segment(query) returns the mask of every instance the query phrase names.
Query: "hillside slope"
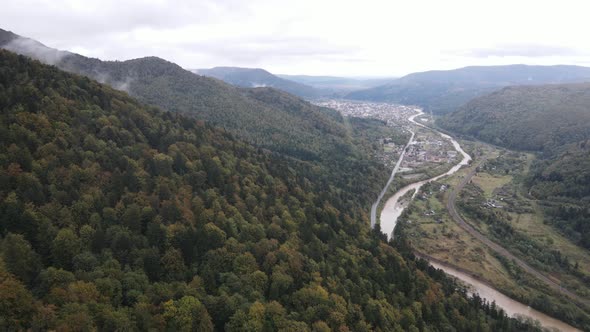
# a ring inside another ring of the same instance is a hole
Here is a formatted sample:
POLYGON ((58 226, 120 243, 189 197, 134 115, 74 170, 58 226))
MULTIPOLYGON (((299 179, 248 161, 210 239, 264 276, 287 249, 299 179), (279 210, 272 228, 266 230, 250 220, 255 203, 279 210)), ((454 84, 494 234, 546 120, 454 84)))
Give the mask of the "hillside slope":
MULTIPOLYGON (((36 41, 18 36, 8 31, 0 30, 0 47, 25 55, 56 66, 67 71, 87 76, 120 90, 124 90, 144 102, 162 107, 173 112, 190 113, 215 125, 219 125, 242 138, 261 147, 283 152, 302 159, 316 160, 333 153, 334 142, 343 139, 345 134, 343 120, 336 112, 331 112, 298 99, 294 100, 291 108, 285 109, 279 104, 274 104, 270 98, 266 102, 248 97, 250 90, 232 86, 219 80, 194 74, 168 61, 155 57, 149 57, 125 61, 104 61, 50 48, 36 41), (329 134, 318 128, 329 128, 329 134), (310 112, 314 114, 312 121, 309 116, 310 112)), ((283 92, 268 92, 279 95, 283 92)))
POLYGON ((233 85, 250 88, 255 87, 269 87, 277 89, 305 98, 315 98, 320 96, 322 92, 310 86, 276 76, 263 69, 255 68, 223 67, 213 67, 215 68, 193 70, 194 73, 219 79, 233 85))
POLYGON ((576 142, 590 138, 590 83, 574 84, 507 87, 493 93, 472 100, 456 111, 441 118, 439 123, 443 128, 475 137, 479 139, 510 148, 529 150, 547 150, 567 144, 576 142))
POLYGON ((542 66, 511 65, 507 66, 480 66, 468 67, 452 70, 430 71, 410 74, 386 84, 369 89, 357 91, 348 94, 346 98, 419 105, 429 111, 442 114, 454 111, 472 98, 488 93, 506 86, 515 85, 528 85, 582 82, 590 81, 590 68, 577 66, 542 66))
POLYGON ((158 330, 234 331, 389 330, 480 330, 539 331, 534 327, 506 317, 503 312, 477 298, 470 299, 440 272, 402 256, 367 227, 366 212, 357 204, 371 196, 364 189, 350 190, 344 195, 338 184, 322 186, 324 174, 302 162, 260 150, 236 140, 223 131, 187 117, 142 105, 125 94, 81 76, 73 75, 5 51, 0 51, 0 302, 1 330, 116 330, 135 331, 158 330))
POLYGON ((548 221, 581 246, 590 250, 590 141, 586 140, 562 147, 553 154, 534 163, 531 173, 527 180, 530 194, 541 201, 546 212, 548 221))

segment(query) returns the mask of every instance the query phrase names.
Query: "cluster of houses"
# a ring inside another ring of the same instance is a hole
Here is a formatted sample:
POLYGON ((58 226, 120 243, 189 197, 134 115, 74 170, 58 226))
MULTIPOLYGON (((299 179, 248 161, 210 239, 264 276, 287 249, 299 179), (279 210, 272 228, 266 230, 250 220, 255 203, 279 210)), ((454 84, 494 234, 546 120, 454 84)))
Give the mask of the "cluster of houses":
POLYGON ((444 150, 443 147, 444 142, 440 140, 433 140, 431 141, 416 141, 409 145, 404 158, 404 164, 408 167, 416 167, 426 162, 433 163, 452 163, 457 155, 457 151, 453 150, 444 150))

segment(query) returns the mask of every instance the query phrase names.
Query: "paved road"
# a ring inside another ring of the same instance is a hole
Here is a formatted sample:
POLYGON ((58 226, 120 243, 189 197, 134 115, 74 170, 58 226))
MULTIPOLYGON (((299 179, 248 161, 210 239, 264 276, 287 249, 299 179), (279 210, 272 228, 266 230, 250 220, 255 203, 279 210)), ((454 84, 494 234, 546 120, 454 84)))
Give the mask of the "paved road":
POLYGON ((492 249, 492 250, 517 264, 521 268, 525 271, 531 274, 551 287, 561 293, 566 295, 571 298, 587 305, 590 305, 590 301, 581 297, 574 293, 560 286, 560 285, 532 267, 519 258, 515 256, 503 247, 492 241, 477 231, 462 218, 456 209, 455 203, 457 195, 471 179, 476 172, 477 168, 485 162, 487 157, 484 156, 482 160, 465 176, 458 186, 451 191, 446 206, 451 216, 460 227, 492 249))

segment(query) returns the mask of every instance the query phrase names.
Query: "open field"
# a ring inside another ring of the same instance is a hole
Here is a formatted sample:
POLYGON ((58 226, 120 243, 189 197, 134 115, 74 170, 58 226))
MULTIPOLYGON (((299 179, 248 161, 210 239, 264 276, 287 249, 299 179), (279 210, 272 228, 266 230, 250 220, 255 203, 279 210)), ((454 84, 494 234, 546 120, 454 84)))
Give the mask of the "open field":
POLYGON ((486 198, 492 198, 494 190, 500 188, 508 183, 513 180, 512 176, 506 175, 502 176, 498 175, 494 175, 487 173, 479 173, 473 177, 472 182, 482 189, 484 193, 486 198))
POLYGON ((404 233, 412 242, 412 246, 418 251, 468 270, 478 276, 489 281, 496 286, 503 288, 517 286, 510 278, 509 274, 499 261, 481 243, 464 231, 453 221, 440 200, 434 195, 426 199, 416 199, 412 204, 405 219, 409 221, 404 226, 404 233), (425 211, 434 211, 434 215, 425 215, 425 211))

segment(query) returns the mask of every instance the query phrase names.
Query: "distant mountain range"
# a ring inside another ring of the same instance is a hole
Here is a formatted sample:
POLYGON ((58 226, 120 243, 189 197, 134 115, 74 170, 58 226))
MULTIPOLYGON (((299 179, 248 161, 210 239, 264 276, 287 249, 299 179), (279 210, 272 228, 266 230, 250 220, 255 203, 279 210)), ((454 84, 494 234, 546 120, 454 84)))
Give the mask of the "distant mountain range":
POLYGON ((585 82, 590 80, 590 68, 586 67, 561 65, 554 66, 507 65, 509 66, 478 66, 442 71, 430 71, 410 74, 401 78, 373 88, 351 92, 344 97, 354 99, 418 105, 436 113, 447 113, 455 110, 465 103, 473 98, 510 85, 530 85, 585 82))
POLYGON ((296 75, 276 75, 282 78, 308 85, 326 91, 330 91, 334 93, 339 93, 350 92, 356 90, 367 89, 388 83, 395 79, 394 77, 382 78, 362 78, 346 77, 324 76, 296 75))
POLYGON ((326 76, 292 75, 273 74, 263 69, 257 68, 223 67, 216 67, 209 69, 195 69, 190 71, 201 75, 212 77, 222 80, 230 84, 242 87, 270 87, 285 91, 303 98, 310 99, 326 97, 327 98, 341 98, 352 91, 366 89, 390 82, 393 78, 369 78, 365 79, 361 78, 326 76))
POLYGON ((222 67, 216 67, 209 69, 200 69, 192 70, 192 72, 202 75, 216 78, 236 86, 252 88, 259 87, 271 87, 305 98, 316 98, 325 93, 313 87, 287 79, 282 78, 272 74, 264 69, 256 68, 222 67))
POLYGON ((338 148, 334 142, 339 142, 347 135, 342 117, 335 111, 315 106, 305 101, 283 92, 268 88, 259 89, 255 92, 248 89, 233 86, 216 79, 198 75, 186 70, 175 64, 156 57, 148 57, 124 61, 103 61, 48 47, 37 41, 19 36, 11 32, 0 29, 0 47, 41 61, 67 71, 86 76, 128 93, 144 102, 175 112, 189 113, 209 122, 222 127, 241 138, 258 146, 306 160, 317 159, 334 149, 338 148))

